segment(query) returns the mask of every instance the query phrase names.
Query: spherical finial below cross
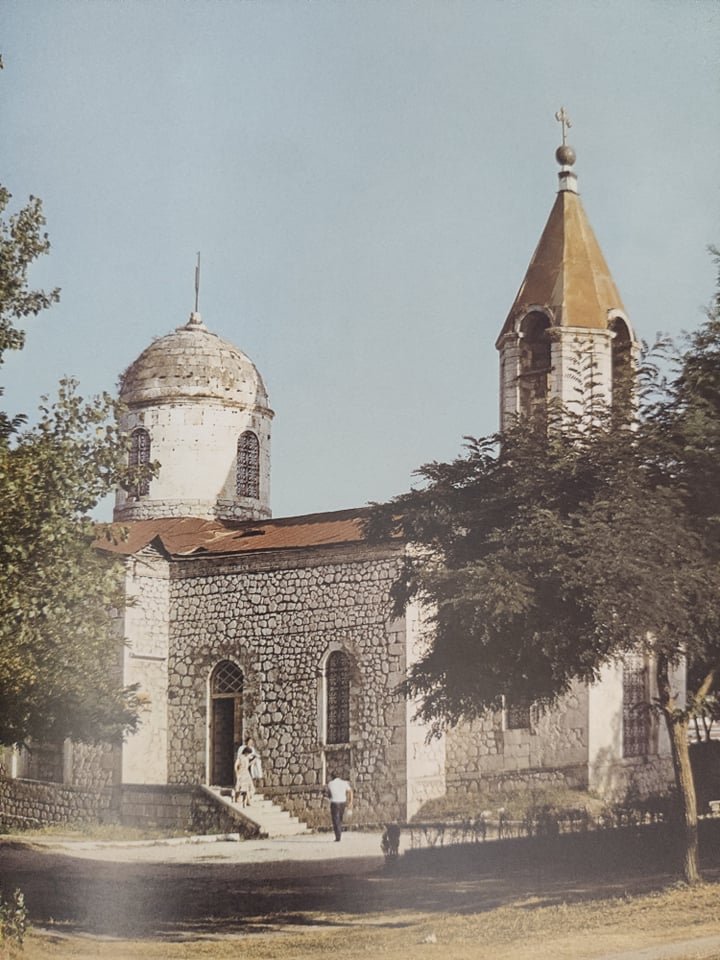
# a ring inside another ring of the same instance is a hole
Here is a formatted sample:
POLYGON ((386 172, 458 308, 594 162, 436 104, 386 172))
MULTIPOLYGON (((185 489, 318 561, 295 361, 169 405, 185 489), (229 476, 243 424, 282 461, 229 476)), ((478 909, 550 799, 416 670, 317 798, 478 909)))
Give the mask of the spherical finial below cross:
POLYGON ((563 144, 557 148, 555 155, 558 163, 563 166, 572 166, 576 160, 576 154, 573 148, 567 144, 563 144))

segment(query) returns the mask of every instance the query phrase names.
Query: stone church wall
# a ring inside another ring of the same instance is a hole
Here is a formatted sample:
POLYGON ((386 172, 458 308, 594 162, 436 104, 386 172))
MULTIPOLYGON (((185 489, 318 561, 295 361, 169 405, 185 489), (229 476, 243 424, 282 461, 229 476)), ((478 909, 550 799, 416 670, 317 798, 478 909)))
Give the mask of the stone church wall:
POLYGON ((356 791, 356 819, 367 823, 406 816, 406 704, 392 692, 405 675, 406 645, 392 622, 389 592, 398 572, 397 552, 365 547, 323 550, 321 556, 311 551, 288 551, 283 555, 180 562, 173 565, 171 587, 171 625, 168 670, 170 697, 168 711, 169 734, 168 781, 175 783, 195 783, 207 780, 209 679, 214 666, 224 658, 234 662, 244 671, 244 734, 254 736, 263 757, 265 780, 263 790, 306 819, 326 823, 328 814, 320 795, 333 754, 323 748, 322 662, 331 650, 341 648, 352 656, 356 667, 351 698, 350 771, 356 791))
POLYGON ((518 729, 508 729, 508 714, 501 710, 489 717, 462 724, 447 733, 446 740, 448 790, 459 792, 492 791, 496 789, 542 782, 565 783, 571 787, 586 788, 588 751, 587 730, 587 689, 577 684, 555 709, 544 712, 530 711, 529 726, 518 729))

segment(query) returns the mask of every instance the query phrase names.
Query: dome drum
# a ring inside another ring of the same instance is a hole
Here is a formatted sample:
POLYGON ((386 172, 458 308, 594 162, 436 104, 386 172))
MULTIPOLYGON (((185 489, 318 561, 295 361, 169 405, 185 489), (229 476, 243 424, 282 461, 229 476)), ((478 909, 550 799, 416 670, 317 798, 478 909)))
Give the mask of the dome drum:
POLYGON ((129 434, 143 432, 146 462, 157 461, 160 465, 157 476, 151 480, 146 491, 117 491, 115 519, 124 520, 185 516, 225 519, 261 519, 270 517, 270 441, 272 413, 263 381, 251 360, 236 347, 209 331, 195 314, 187 325, 153 342, 121 376, 120 397, 125 409, 120 425, 129 434))

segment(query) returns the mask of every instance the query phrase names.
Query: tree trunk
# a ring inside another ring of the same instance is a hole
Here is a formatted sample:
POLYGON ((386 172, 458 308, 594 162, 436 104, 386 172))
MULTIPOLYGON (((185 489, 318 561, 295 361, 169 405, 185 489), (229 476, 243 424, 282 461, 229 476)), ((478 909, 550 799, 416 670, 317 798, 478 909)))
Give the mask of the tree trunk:
POLYGON ((688 719, 686 711, 678 706, 670 686, 668 661, 665 657, 659 656, 657 662, 657 683, 659 700, 669 735, 678 801, 678 829, 681 846, 682 869, 685 881, 690 885, 700 882, 696 792, 690 762, 688 735, 688 719))

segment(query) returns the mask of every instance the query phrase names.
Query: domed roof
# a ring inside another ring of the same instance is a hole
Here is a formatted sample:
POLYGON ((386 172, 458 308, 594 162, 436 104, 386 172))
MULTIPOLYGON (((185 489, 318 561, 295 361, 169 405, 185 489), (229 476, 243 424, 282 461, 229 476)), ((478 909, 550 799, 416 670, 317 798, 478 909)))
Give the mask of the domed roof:
POLYGON ((252 361, 235 346, 208 330, 197 313, 192 313, 188 323, 169 334, 156 340, 142 352, 120 377, 120 399, 128 405, 186 399, 212 399, 245 406, 268 407, 268 397, 262 378, 252 361))

